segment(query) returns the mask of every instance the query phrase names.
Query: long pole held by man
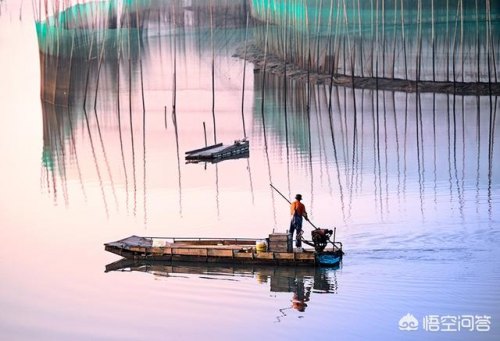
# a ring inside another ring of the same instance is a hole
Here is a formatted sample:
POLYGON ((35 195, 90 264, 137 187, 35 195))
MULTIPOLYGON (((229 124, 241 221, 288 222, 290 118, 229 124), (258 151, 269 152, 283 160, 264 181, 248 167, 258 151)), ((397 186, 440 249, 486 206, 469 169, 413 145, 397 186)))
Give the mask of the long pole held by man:
POLYGON ((318 229, 309 219, 306 210, 305 205, 301 202, 302 198, 302 194, 297 194, 293 203, 285 197, 277 188, 270 184, 270 186, 286 200, 290 205, 290 212, 292 217, 290 224, 290 233, 293 239, 294 231, 296 234, 296 246, 297 248, 301 247, 302 243, 302 233, 303 235, 302 226, 303 218, 310 223, 316 230, 318 229))

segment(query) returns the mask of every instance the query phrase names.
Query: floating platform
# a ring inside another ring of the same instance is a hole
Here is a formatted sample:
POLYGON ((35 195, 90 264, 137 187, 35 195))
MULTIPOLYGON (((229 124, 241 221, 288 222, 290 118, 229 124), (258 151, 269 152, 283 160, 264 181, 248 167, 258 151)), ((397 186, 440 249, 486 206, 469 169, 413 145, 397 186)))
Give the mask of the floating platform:
POLYGON ((189 163, 206 162, 210 162, 214 163, 230 159, 249 158, 249 141, 245 139, 241 140, 235 140, 232 145, 225 145, 221 143, 185 152, 186 155, 185 158, 189 163))
POLYGON ((327 248, 320 252, 313 250, 292 250, 291 235, 285 233, 279 234, 274 233, 265 239, 220 239, 200 238, 196 239, 182 238, 163 238, 132 236, 115 242, 105 243, 105 250, 128 259, 181 262, 221 263, 232 264, 279 265, 286 265, 327 266, 331 267, 338 266, 342 259, 343 252, 341 243, 334 243, 331 248, 327 248))

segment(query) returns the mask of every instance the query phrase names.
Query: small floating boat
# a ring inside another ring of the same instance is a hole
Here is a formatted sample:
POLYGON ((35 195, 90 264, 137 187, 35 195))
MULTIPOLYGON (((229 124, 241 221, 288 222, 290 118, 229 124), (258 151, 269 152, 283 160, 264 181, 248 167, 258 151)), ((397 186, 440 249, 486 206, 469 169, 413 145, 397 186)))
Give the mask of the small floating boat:
POLYGON ((288 265, 327 266, 331 267, 339 265, 343 257, 342 242, 330 242, 331 230, 324 230, 322 243, 318 243, 318 230, 313 230, 313 242, 306 242, 310 245, 314 245, 314 249, 293 249, 291 235, 287 233, 274 233, 264 240, 260 239, 241 239, 237 238, 229 239, 207 238, 162 238, 133 236, 113 242, 105 243, 105 250, 128 259, 139 260, 147 260, 181 262, 193 262, 239 264, 278 265, 288 265), (326 247, 328 243, 332 244, 330 248, 326 247))
POLYGON ((230 159, 245 158, 249 158, 249 142, 246 138, 241 140, 235 140, 232 145, 225 145, 222 143, 220 143, 202 148, 189 151, 185 152, 186 155, 185 158, 189 163, 206 162, 210 162, 214 163, 230 159))

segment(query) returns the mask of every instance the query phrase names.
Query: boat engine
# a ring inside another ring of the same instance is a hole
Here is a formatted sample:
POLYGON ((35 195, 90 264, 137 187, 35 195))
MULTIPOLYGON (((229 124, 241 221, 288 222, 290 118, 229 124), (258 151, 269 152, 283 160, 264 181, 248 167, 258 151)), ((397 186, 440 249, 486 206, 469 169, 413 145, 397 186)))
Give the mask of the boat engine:
POLYGON ((311 230, 311 234, 313 245, 314 247, 317 252, 322 252, 325 248, 333 233, 333 230, 323 229, 316 229, 312 231, 311 230))

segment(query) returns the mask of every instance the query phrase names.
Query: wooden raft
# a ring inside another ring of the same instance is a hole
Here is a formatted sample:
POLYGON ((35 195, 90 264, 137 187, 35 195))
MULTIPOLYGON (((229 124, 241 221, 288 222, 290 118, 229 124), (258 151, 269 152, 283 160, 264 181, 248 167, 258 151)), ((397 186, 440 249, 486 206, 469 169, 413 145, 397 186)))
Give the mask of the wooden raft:
MULTIPOLYGON (((193 261, 198 262, 264 264, 278 265, 282 264, 293 265, 315 265, 316 259, 314 251, 288 252, 289 238, 287 234, 280 234, 281 245, 271 243, 268 251, 258 253, 255 246, 258 239, 228 239, 172 240, 132 236, 118 241, 105 244, 105 250, 129 259, 142 259, 176 261, 193 261)), ((272 234, 267 241, 275 240, 272 234)))
POLYGON ((225 145, 221 143, 185 152, 185 159, 190 162, 198 162, 203 161, 218 162, 223 160, 239 158, 248 158, 249 154, 249 141, 245 139, 241 140, 237 140, 231 145, 225 145))

